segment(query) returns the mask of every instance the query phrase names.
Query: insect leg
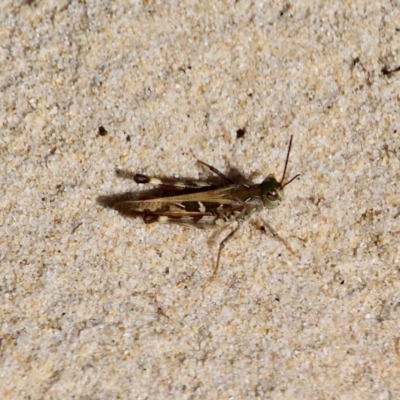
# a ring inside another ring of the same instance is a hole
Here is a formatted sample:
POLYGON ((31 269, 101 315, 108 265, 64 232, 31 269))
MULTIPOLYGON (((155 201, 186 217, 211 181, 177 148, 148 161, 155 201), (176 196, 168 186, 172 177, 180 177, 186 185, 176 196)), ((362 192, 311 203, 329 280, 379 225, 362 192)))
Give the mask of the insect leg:
POLYGON ((217 261, 211 279, 212 281, 216 275, 217 275, 219 267, 220 259, 222 251, 229 239, 233 237, 233 235, 237 232, 240 227, 240 224, 232 231, 220 242, 219 247, 217 258, 217 261))
POLYGON ((231 184, 234 184, 234 182, 229 178, 217 169, 214 167, 200 160, 197 160, 197 162, 205 166, 217 175, 226 181, 231 184))
POLYGON ((116 173, 119 177, 127 179, 133 179, 136 183, 141 184, 149 184, 157 187, 161 189, 176 191, 194 189, 201 189, 210 187, 214 186, 208 182, 200 180, 196 180, 172 178, 168 178, 152 177, 142 174, 136 174, 123 170, 117 169, 116 173))
POLYGON ((265 231, 267 230, 271 233, 273 237, 281 242, 291 254, 294 254, 294 252, 292 248, 290 246, 284 239, 280 237, 276 231, 272 228, 270 224, 269 224, 264 220, 260 218, 263 224, 263 226, 261 228, 265 231))
POLYGON ((149 177, 145 175, 139 174, 135 174, 134 179, 136 183, 141 184, 150 184, 158 187, 162 189, 175 191, 184 190, 195 190, 208 188, 212 188, 214 186, 208 182, 206 182, 201 180, 189 179, 161 178, 155 177, 149 177))

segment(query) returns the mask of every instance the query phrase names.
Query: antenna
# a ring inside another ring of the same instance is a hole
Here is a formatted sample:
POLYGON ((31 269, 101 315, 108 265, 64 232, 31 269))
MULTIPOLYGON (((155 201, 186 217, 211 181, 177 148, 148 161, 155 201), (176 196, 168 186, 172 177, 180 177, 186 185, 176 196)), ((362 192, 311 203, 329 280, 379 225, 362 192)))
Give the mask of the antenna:
POLYGON ((284 185, 283 182, 286 174, 289 158, 289 157, 292 145, 293 135, 291 135, 289 143, 289 145, 285 162, 284 170, 283 173, 282 178, 280 182, 281 187, 283 188, 289 184, 293 181, 301 175, 299 174, 296 175, 287 182, 284 185))

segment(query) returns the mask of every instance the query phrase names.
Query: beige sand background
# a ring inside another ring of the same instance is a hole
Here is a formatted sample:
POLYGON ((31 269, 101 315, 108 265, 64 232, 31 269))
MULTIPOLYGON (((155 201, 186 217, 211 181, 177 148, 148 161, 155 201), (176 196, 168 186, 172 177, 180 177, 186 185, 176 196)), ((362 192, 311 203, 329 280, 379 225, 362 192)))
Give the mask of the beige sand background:
POLYGON ((399 243, 400 221, 400 70, 400 6, 399 2, 334 1, 253 2, 249 1, 2 1, 0 7, 0 108, 0 264, 0 399, 400 399, 400 270, 399 243), (210 283, 217 247, 209 244, 210 232, 176 226, 143 223, 140 219, 129 219, 96 203, 97 196, 141 190, 134 182, 116 177, 115 168, 155 175, 197 178, 211 175, 195 163, 198 157, 228 174, 238 171, 252 182, 259 182, 271 172, 280 178, 290 135, 295 135, 288 174, 302 173, 301 179, 287 187, 286 200, 278 210, 261 214, 295 250, 292 255, 281 243, 258 229, 257 219, 250 220, 226 246, 217 278, 210 283))

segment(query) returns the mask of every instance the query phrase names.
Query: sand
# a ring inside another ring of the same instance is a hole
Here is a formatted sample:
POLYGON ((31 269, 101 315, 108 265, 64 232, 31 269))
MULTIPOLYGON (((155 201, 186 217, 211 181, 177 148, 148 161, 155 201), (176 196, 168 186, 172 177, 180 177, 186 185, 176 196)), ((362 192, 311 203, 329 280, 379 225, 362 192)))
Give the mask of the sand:
POLYGON ((0 7, 0 151, 2 163, 0 170, 0 395, 1 399, 400 399, 400 195, 400 128, 399 91, 400 9, 391 2, 328 2, 318 1, 270 2, 228 1, 206 2, 116 1, 110 1, 3 1, 0 7), (285 188, 286 200, 278 209, 260 214, 294 250, 292 254, 281 242, 259 228, 258 215, 245 223, 224 249, 218 275, 210 281, 221 234, 168 224, 144 224, 141 219, 128 218, 98 204, 97 197, 143 190, 134 181, 116 176, 116 168, 157 176, 202 179, 212 174, 195 162, 199 158, 233 177, 239 175, 256 184, 270 174, 281 178, 290 135, 294 138, 287 177, 300 173, 302 177, 285 188))

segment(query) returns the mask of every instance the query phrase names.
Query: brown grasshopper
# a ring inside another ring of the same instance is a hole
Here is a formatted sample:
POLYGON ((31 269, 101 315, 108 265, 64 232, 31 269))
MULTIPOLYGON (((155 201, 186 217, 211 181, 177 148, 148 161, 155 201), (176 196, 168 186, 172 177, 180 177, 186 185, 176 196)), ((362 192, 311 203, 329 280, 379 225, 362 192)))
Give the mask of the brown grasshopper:
MULTIPOLYGON (((289 144, 282 177, 280 181, 270 174, 261 183, 252 185, 235 182, 212 166, 200 160, 197 161, 206 167, 227 183, 218 185, 202 180, 185 180, 151 177, 146 175, 121 173, 125 177, 131 177, 139 184, 150 184, 162 190, 159 195, 140 195, 134 199, 125 199, 120 197, 105 201, 106 205, 118 211, 122 214, 133 217, 140 216, 146 224, 157 222, 172 223, 200 228, 209 228, 219 226, 224 224, 236 222, 237 226, 220 242, 217 258, 212 277, 215 277, 218 271, 222 250, 228 241, 238 230, 241 223, 255 213, 263 210, 276 208, 284 198, 284 188, 301 175, 296 175, 288 181, 284 182, 291 149, 293 136, 291 136, 289 144)), ((290 248, 276 233, 268 224, 263 221, 264 225, 272 234, 283 242, 290 251, 290 248)))

